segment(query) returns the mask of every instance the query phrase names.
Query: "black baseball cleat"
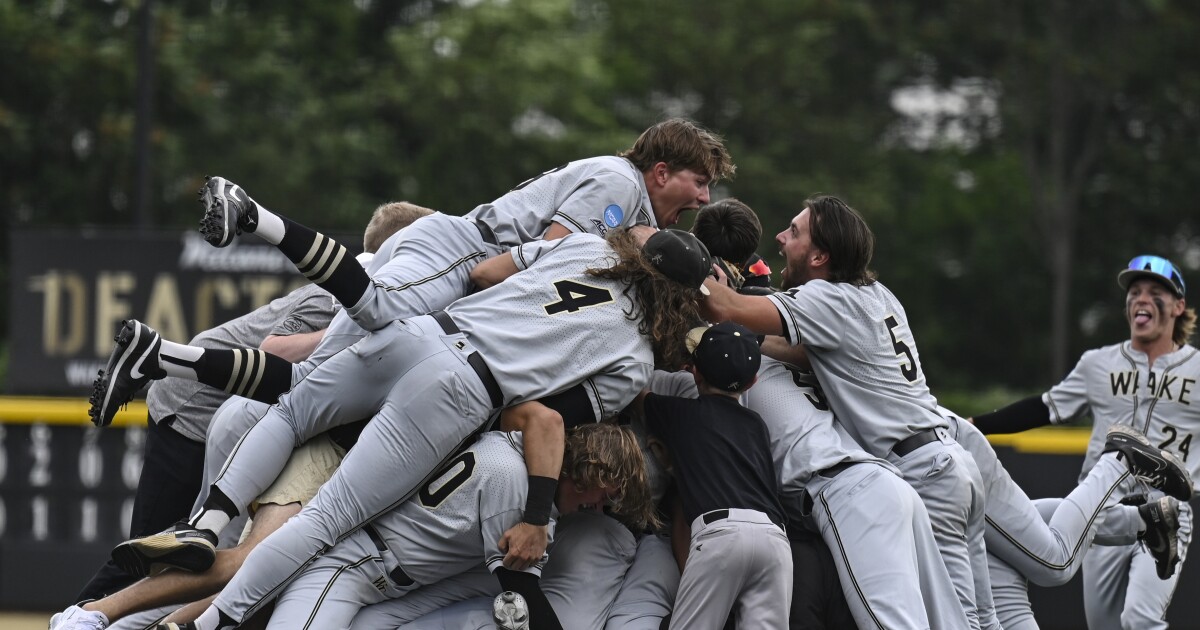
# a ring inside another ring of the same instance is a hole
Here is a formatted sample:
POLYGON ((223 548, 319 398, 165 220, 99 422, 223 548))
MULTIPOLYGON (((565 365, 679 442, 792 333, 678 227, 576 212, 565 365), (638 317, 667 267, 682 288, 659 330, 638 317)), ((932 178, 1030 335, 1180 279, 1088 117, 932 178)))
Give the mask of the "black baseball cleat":
POLYGON ((209 569, 215 560, 217 539, 211 532, 194 528, 185 522, 181 522, 163 532, 149 536, 138 538, 121 543, 112 550, 111 556, 114 563, 127 572, 140 577, 156 574, 171 567, 192 572, 200 572, 209 569))
POLYGON ((1189 500, 1193 493, 1193 483, 1187 470, 1181 461, 1171 453, 1154 447, 1144 435, 1134 428, 1126 425, 1113 425, 1108 431, 1105 446, 1103 452, 1117 452, 1124 458, 1132 475, 1148 484, 1181 501, 1189 500))
POLYGON ((167 375, 159 364, 159 350, 161 346, 161 338, 157 332, 136 320, 125 320, 115 338, 116 345, 105 368, 99 371, 89 399, 89 415, 96 426, 109 426, 118 409, 128 403, 141 388, 151 380, 160 379, 167 375))
POLYGON ((157 630, 196 630, 197 626, 192 622, 179 623, 175 622, 164 622, 157 625, 157 630))
POLYGON ((1146 504, 1148 500, 1147 495, 1139 492, 1127 495, 1119 501, 1119 504, 1129 506, 1141 506, 1146 504))
POLYGON ((1174 573, 1179 560, 1177 544, 1178 540, 1179 518, 1178 501, 1171 497, 1165 496, 1138 507, 1139 514, 1147 526, 1140 538, 1154 559, 1158 576, 1162 581, 1170 578, 1174 573))
POLYGON ((496 597, 493 604, 493 617, 497 630, 529 630, 529 612, 527 603, 523 596, 513 591, 505 591, 496 597))
POLYGON ((238 234, 255 232, 258 224, 258 206, 240 186, 222 177, 207 177, 205 183, 199 190, 200 203, 205 207, 205 213, 200 222, 200 232, 208 243, 216 247, 227 247, 238 234))

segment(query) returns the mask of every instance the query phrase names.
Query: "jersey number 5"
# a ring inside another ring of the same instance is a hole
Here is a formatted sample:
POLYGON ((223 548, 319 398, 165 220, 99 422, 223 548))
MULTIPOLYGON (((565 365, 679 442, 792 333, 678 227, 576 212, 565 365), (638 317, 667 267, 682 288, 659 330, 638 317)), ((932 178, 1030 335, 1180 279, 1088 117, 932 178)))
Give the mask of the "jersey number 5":
POLYGON ((897 356, 903 356, 907 357, 907 362, 902 362, 900 366, 901 374, 910 382, 917 380, 919 367, 914 355, 908 345, 903 341, 897 339, 894 330, 899 324, 894 316, 889 315, 884 321, 885 325, 887 326, 890 337, 897 356))
POLYGON ((574 313, 585 307, 595 306, 613 301, 611 292, 605 288, 592 286, 569 280, 560 280, 553 284, 561 300, 544 306, 547 315, 554 315, 565 312, 574 313))

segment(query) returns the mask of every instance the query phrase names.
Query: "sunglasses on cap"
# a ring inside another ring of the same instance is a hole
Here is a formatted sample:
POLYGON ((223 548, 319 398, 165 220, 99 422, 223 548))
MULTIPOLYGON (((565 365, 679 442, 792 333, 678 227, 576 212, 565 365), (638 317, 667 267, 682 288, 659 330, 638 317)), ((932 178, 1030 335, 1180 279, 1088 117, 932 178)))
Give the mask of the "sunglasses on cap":
POLYGON ((1151 255, 1142 255, 1132 259, 1125 270, 1121 271, 1118 276, 1118 282, 1123 289, 1127 289, 1129 284, 1138 277, 1153 276, 1171 286, 1177 297, 1184 297, 1186 289, 1181 272, 1172 262, 1159 256, 1151 255))

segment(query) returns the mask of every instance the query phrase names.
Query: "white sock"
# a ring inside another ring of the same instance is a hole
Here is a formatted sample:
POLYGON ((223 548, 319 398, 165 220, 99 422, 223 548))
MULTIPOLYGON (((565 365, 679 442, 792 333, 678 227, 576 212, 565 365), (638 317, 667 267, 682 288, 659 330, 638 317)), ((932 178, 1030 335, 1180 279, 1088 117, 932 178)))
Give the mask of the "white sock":
POLYGON ((161 341, 159 366, 169 375, 193 380, 197 380, 197 374, 194 368, 171 361, 163 361, 164 356, 170 357, 184 361, 192 365, 204 354, 204 349, 162 339, 161 341))
POLYGON ((207 530, 217 535, 230 523, 231 517, 223 511, 218 509, 206 509, 201 511, 197 517, 193 518, 191 523, 194 528, 199 529, 207 530))
POLYGON ((281 218, 260 205, 258 207, 258 224, 255 229, 254 233, 271 244, 277 245, 282 241, 286 230, 285 225, 281 218))
POLYGON ((205 609, 205 611, 192 623, 197 630, 216 630, 220 622, 220 614, 218 610, 215 606, 211 605, 205 609))

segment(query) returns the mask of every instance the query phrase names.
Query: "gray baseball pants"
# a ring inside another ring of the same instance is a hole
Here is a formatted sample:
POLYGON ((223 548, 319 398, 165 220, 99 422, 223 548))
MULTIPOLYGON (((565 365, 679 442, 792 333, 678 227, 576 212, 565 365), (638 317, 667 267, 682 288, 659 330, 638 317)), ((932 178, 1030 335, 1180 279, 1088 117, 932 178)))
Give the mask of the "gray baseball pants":
POLYGON ((787 628, 793 581, 790 545, 782 529, 757 510, 730 509, 699 516, 692 522, 689 555, 679 583, 670 629, 722 629, 732 609, 738 604, 737 625, 748 628, 787 628))

